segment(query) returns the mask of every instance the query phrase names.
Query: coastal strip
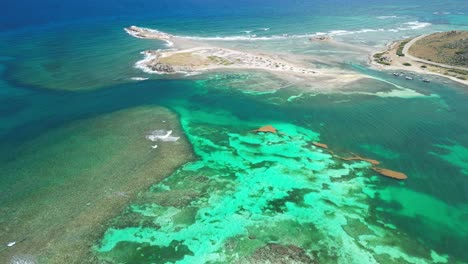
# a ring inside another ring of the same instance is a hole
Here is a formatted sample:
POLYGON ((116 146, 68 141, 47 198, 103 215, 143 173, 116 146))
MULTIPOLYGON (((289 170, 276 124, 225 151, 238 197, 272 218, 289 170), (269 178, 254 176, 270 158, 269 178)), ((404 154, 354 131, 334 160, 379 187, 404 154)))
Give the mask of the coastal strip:
MULTIPOLYGON (((451 31, 419 36, 415 38, 397 41, 387 46, 385 50, 372 54, 369 58, 369 63, 376 68, 384 70, 407 71, 444 77, 468 86, 468 67, 464 65, 456 65, 453 63, 447 63, 437 62, 441 57, 447 60, 467 62, 468 45, 466 43, 466 36, 468 36, 468 31, 451 31), (425 58, 417 57, 414 53, 425 56, 425 58), (437 41, 441 44, 432 44, 437 41)), ((421 81, 430 82, 430 80, 424 78, 420 78, 421 81)), ((406 80, 413 80, 413 77, 407 77, 406 80)), ((395 76, 402 75, 396 71, 395 76)))

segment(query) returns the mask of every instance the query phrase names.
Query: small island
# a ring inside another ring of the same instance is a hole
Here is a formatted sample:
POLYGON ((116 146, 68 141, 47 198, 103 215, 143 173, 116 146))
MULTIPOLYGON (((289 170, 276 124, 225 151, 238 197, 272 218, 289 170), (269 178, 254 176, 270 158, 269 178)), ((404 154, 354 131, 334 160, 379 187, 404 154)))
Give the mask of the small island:
POLYGON ((145 59, 139 62, 137 66, 149 73, 169 74, 178 73, 192 74, 217 69, 254 69, 278 72, 288 72, 303 75, 315 74, 317 72, 307 67, 291 63, 284 60, 267 55, 240 51, 214 46, 209 46, 204 43, 199 43, 156 30, 140 27, 132 26, 124 29, 127 33, 137 38, 150 39, 155 39, 165 41, 169 46, 175 48, 167 50, 149 50, 144 52, 145 59))
MULTIPOLYGON (((158 30, 135 26, 131 26, 123 29, 130 35, 136 38, 145 39, 151 39, 166 42, 168 49, 146 50, 141 53, 146 57, 135 64, 136 67, 150 74, 158 74, 173 75, 177 74, 194 75, 206 72, 220 71, 251 70, 267 71, 287 80, 296 81, 305 80, 309 82, 320 80, 323 84, 332 86, 350 83, 367 77, 363 75, 336 68, 326 70, 316 67, 302 58, 285 54, 279 54, 262 52, 258 52, 254 50, 237 50, 223 47, 214 41, 190 37, 172 35, 158 30)), ((323 38, 322 41, 329 39, 323 38)))
POLYGON ((185 73, 189 74, 202 72, 210 70, 221 69, 253 69, 284 72, 289 72, 304 75, 316 74, 316 72, 312 70, 292 64, 288 62, 261 54, 254 54, 217 47, 206 46, 179 50, 169 50, 147 51, 143 54, 147 57, 140 63, 140 67, 151 73, 185 73))
MULTIPOLYGON (((373 65, 383 69, 394 70, 407 70, 420 73, 440 75, 447 77, 455 81, 468 85, 468 31, 449 31, 420 36, 415 38, 398 41, 391 44, 385 51, 376 53, 372 55, 371 61, 373 65)), ((428 82, 427 78, 422 80, 428 82)))

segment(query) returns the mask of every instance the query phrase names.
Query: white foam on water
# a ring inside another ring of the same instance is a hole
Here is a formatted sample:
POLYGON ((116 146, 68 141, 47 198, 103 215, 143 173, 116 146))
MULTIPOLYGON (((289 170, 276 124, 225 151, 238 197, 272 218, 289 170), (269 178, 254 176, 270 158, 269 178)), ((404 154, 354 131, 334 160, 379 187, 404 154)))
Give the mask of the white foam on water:
POLYGON ((174 142, 180 139, 180 137, 178 137, 172 136, 172 130, 153 130, 155 131, 151 131, 151 133, 146 136, 146 140, 147 139, 154 142, 160 141, 165 142, 174 142))
POLYGON ((366 28, 358 30, 340 30, 342 29, 327 31, 329 32, 318 32, 311 34, 290 35, 288 34, 277 35, 267 36, 258 36, 254 34, 247 36, 237 36, 215 37, 206 37, 184 36, 176 36, 181 38, 197 40, 216 41, 246 41, 269 40, 277 40, 295 38, 307 38, 321 36, 325 35, 334 36, 338 36, 347 35, 368 33, 373 32, 395 32, 411 30, 416 30, 424 28, 433 25, 427 22, 413 21, 402 23, 399 27, 387 29, 382 28, 374 29, 370 28, 366 28))
POLYGON ((142 77, 132 77, 129 79, 136 81, 144 81, 149 79, 150 78, 142 77))
MULTIPOLYGON (((429 22, 411 21, 401 24, 395 28, 391 28, 387 29, 381 28, 376 29, 368 28, 357 30, 345 30, 339 29, 326 32, 319 32, 308 34, 291 35, 287 34, 264 36, 258 36, 255 34, 250 34, 255 30, 248 30, 242 31, 248 35, 222 36, 209 37, 187 36, 182 35, 178 36, 173 35, 153 29, 143 28, 139 28, 141 29, 161 36, 161 40, 166 41, 166 46, 171 47, 175 44, 169 40, 172 37, 192 40, 211 41, 249 41, 276 40, 296 38, 308 38, 326 35, 335 36, 369 33, 372 32, 395 32, 420 29, 433 25, 429 22)), ((137 38, 143 38, 136 32, 126 28, 125 31, 129 34, 137 38)), ((397 16, 380 16, 379 19, 399 18, 397 16)), ((271 28, 263 28, 261 30, 267 31, 271 28)))
POLYGON ((403 31, 408 30, 412 30, 421 29, 432 25, 431 23, 425 22, 414 21, 410 22, 407 22, 402 25, 406 25, 404 27, 400 27, 396 29, 403 31))
POLYGON ((154 53, 153 53, 146 51, 142 51, 144 52, 139 53, 144 55, 144 58, 141 60, 136 62, 134 66, 136 68, 141 70, 146 73, 153 74, 163 74, 163 73, 153 70, 152 70, 148 65, 152 64, 150 62, 158 58, 157 57, 154 53))
POLYGON ((173 47, 174 45, 174 43, 172 41, 166 40, 166 44, 164 44, 168 47, 173 47))
POLYGON ((397 16, 393 15, 390 15, 386 16, 378 16, 377 19, 382 19, 380 20, 389 19, 394 19, 399 17, 397 16))
POLYGON ((171 47, 175 44, 172 41, 168 40, 169 38, 173 37, 173 35, 160 31, 153 29, 141 27, 132 26, 129 28, 124 28, 125 31, 130 35, 136 38, 145 39, 147 38, 141 36, 138 34, 139 32, 131 30, 132 28, 136 28, 146 31, 163 37, 159 39, 165 42, 167 47, 171 47))

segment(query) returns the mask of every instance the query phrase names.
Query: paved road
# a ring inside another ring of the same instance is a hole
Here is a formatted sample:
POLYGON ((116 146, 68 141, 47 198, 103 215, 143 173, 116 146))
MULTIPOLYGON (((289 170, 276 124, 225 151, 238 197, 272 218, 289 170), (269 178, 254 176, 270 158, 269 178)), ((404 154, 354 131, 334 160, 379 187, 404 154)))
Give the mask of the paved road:
POLYGON ((423 35, 418 37, 417 37, 408 42, 404 47, 402 51, 404 55, 412 60, 427 64, 441 67, 451 69, 456 69, 461 70, 468 71, 468 68, 464 67, 460 67, 434 62, 415 57, 409 54, 408 52, 410 48, 415 42, 424 37, 428 35, 423 35))

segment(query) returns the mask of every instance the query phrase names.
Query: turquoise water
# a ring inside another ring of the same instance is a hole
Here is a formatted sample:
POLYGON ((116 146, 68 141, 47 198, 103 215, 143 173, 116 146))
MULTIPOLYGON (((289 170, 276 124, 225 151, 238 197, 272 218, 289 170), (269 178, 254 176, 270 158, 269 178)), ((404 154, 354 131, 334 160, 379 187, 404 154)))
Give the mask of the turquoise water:
POLYGON ((372 70, 365 63, 368 52, 383 47, 388 41, 429 32, 452 29, 468 29, 468 7, 464 1, 362 4, 345 6, 340 2, 320 2, 287 4, 273 1, 264 5, 245 5, 237 11, 229 11, 232 4, 168 4, 156 12, 139 10, 112 11, 113 16, 94 14, 81 18, 59 19, 54 23, 11 27, 0 34, 0 162, 3 173, 0 179, 0 261, 7 263, 24 260, 34 263, 167 263, 263 263, 267 262, 332 263, 467 263, 468 178, 467 87, 433 75, 429 84, 394 78, 391 73, 372 70), (177 35, 197 37, 226 47, 301 55, 323 69, 333 67, 360 73, 372 77, 334 89, 321 90, 323 83, 297 84, 263 72, 226 72, 179 78, 145 74, 132 66, 142 57, 141 51, 166 47, 157 41, 135 39, 125 34, 122 28, 133 24, 155 28, 177 35), (386 168, 407 173, 408 179, 402 182, 376 175, 368 163, 343 161, 336 156, 346 157, 352 153, 378 160, 386 168), (309 44, 307 35, 330 31, 337 40, 354 45, 345 47, 309 44), (157 129, 170 130, 181 139, 175 142, 151 142, 144 136, 157 129), (264 125, 274 125, 282 134, 254 134, 252 130, 264 125), (335 155, 313 146, 312 141, 327 143, 335 155), (148 77, 148 81, 133 81, 131 77, 148 77))

